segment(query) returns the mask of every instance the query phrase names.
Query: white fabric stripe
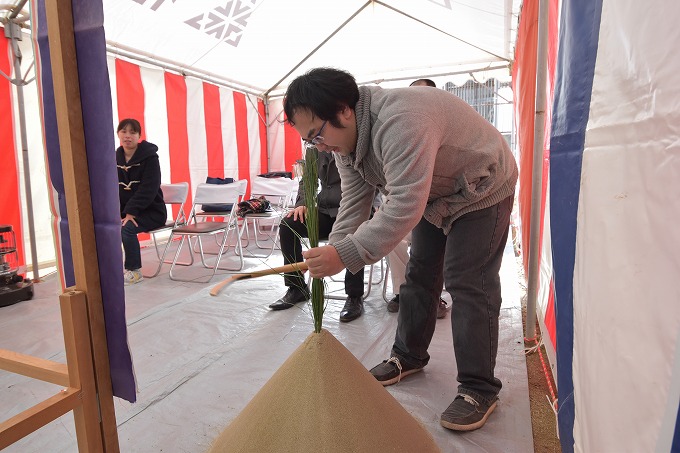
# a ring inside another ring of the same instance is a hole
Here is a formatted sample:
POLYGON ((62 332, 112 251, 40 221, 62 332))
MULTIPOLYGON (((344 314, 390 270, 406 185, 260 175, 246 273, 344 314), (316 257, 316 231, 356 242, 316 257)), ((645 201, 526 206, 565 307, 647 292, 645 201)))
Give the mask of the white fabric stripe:
MULTIPOLYGON (((170 163, 166 95, 163 71, 144 67, 140 67, 141 78, 144 89, 144 101, 145 109, 144 114, 145 130, 146 140, 158 146, 158 153, 161 170, 161 179, 163 183, 169 183, 171 180, 171 168, 170 163)), ((170 211, 168 214, 171 219, 172 215, 170 211)))
POLYGON ((114 138, 114 142, 117 146, 120 144, 116 135, 116 130, 119 122, 118 119, 117 89, 117 80, 116 76, 115 63, 116 59, 111 56, 107 56, 107 66, 109 77, 110 87, 111 91, 112 111, 112 115, 114 138))
POLYGON ((250 175, 252 179, 261 173, 261 157, 260 146, 261 142, 259 133, 260 129, 260 119, 257 108, 257 98, 252 95, 246 95, 246 100, 245 98, 247 117, 248 137, 250 156, 250 175))
POLYGON ((225 88, 219 87, 221 115, 221 122, 224 157, 224 176, 238 179, 238 158, 235 123, 235 119, 233 91, 225 88))
POLYGON ((267 119, 269 125, 267 135, 270 144, 269 171, 277 171, 292 170, 285 168, 285 139, 284 126, 282 122, 283 116, 283 104, 281 99, 271 100, 268 108, 269 116, 267 119))
POLYGON ((203 83, 199 80, 187 77, 185 80, 187 89, 187 127, 189 154, 189 161, 192 191, 193 194, 198 184, 204 183, 208 175, 207 166, 207 145, 205 123, 205 115, 203 89, 203 83))
MULTIPOLYGON (((33 82, 23 87, 26 136, 26 146, 28 154, 33 212, 33 221, 36 252, 38 263, 53 262, 56 258, 54 247, 53 231, 50 224, 52 217, 48 198, 43 196, 48 188, 46 161, 44 150, 42 124, 40 116, 39 100, 37 83, 33 82)), ((25 194, 25 171, 22 154, 21 127, 15 88, 11 90, 11 99, 14 110, 13 122, 14 130, 14 141, 16 152, 16 160, 19 171, 19 194, 22 205, 22 230, 24 246, 24 256, 26 264, 31 264, 32 260, 30 241, 30 232, 28 222, 28 213, 25 194)), ((27 34, 23 32, 23 39, 18 42, 22 57, 21 67, 24 72, 33 65, 32 41, 27 34)), ((17 77, 12 64, 12 76, 17 77)), ((13 227, 18 230, 18 225, 13 227)))
POLYGON ((676 417, 678 404, 676 389, 679 375, 673 372, 680 329, 680 287, 677 282, 680 271, 680 229, 676 226, 680 209, 680 153, 679 86, 680 59, 673 57, 680 34, 675 15, 667 13, 677 9, 676 2, 669 0, 655 2, 652 9, 648 3, 629 0, 603 1, 598 50, 583 160, 580 197, 578 210, 574 280, 574 346, 573 369, 575 396, 574 442, 576 452, 619 451, 650 451, 669 442, 660 428, 672 424, 663 417, 676 417))

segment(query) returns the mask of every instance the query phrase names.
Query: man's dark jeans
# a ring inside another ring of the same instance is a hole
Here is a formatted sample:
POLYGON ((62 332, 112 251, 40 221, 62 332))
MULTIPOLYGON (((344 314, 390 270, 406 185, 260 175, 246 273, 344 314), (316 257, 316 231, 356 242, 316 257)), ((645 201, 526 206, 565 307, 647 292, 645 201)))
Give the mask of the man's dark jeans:
MULTIPOLYGON (((305 224, 299 221, 294 221, 292 216, 283 219, 279 230, 280 244, 285 265, 286 264, 302 261, 302 249, 300 237, 307 237, 307 228, 305 224)), ((344 281, 346 294, 351 297, 359 297, 363 295, 364 291, 364 274, 363 269, 359 272, 353 275, 350 271, 346 271, 344 281)), ((319 212, 319 238, 327 238, 332 228, 335 218, 323 213, 319 212)), ((285 275, 284 279, 286 287, 294 286, 301 288, 307 287, 303 275, 299 271, 285 275)))
POLYGON ((511 196, 496 205, 485 209, 465 214, 454 222, 448 235, 423 218, 412 232, 411 254, 406 273, 406 282, 400 287, 400 305, 397 331, 392 354, 412 367, 425 367, 430 357, 427 351, 435 329, 438 302, 443 281, 453 300, 451 315, 454 349, 458 372, 459 391, 492 403, 501 388, 501 383, 494 374, 497 351, 501 292, 499 272, 508 233, 513 197, 511 196))

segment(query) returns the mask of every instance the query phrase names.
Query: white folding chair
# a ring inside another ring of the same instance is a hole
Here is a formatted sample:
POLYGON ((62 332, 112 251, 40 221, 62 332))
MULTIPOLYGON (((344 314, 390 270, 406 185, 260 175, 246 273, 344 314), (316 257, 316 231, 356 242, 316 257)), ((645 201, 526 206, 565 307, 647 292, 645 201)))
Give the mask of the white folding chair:
POLYGON ((283 177, 273 178, 256 177, 251 182, 251 198, 257 198, 263 195, 270 203, 270 211, 263 213, 248 213, 243 217, 244 223, 244 228, 249 242, 249 234, 248 225, 250 221, 253 228, 255 243, 258 248, 263 249, 269 249, 269 252, 265 255, 250 254, 253 256, 268 258, 272 254, 276 247, 278 242, 278 234, 281 221, 288 211, 294 192, 295 194, 299 185, 298 181, 283 177), (260 233, 266 237, 265 241, 270 241, 272 246, 265 246, 260 243, 260 233))
POLYGON ((211 220, 197 221, 196 214, 199 210, 199 206, 206 204, 224 203, 237 205, 239 198, 245 193, 246 179, 229 184, 221 185, 201 184, 197 186, 189 218, 191 223, 173 229, 170 238, 180 237, 181 239, 169 272, 170 279, 178 281, 185 281, 206 282, 210 281, 218 269, 225 270, 237 271, 243 268, 243 261, 240 238, 240 230, 235 208, 223 216, 212 213, 213 217, 223 217, 223 221, 211 220), (196 238, 203 267, 213 270, 207 279, 193 278, 189 279, 176 277, 173 272, 183 245, 186 238, 196 238), (235 244, 236 253, 239 258, 239 266, 234 268, 219 267, 220 262, 232 231, 233 231, 236 239, 235 244), (206 265, 205 254, 202 242, 203 236, 213 236, 223 234, 216 256, 214 266, 206 265))
MULTIPOLYGON (((173 261, 166 261, 165 257, 171 241, 166 242, 162 253, 160 253, 156 235, 160 233, 166 232, 183 225, 187 224, 187 217, 185 213, 184 207, 189 191, 189 184, 185 182, 168 184, 161 184, 161 188, 163 195, 164 201, 172 213, 173 206, 177 206, 178 210, 177 215, 172 219, 167 221, 165 225, 148 232, 151 235, 158 260, 158 266, 153 274, 143 276, 147 278, 153 278, 159 274, 163 264, 169 264, 173 261)), ((193 254, 190 254, 190 262, 186 263, 176 263, 179 265, 189 265, 193 264, 193 254)))
MULTIPOLYGON (((237 204, 244 200, 247 188, 248 181, 244 179, 245 180, 236 180, 232 183, 239 183, 239 197, 237 203, 232 205, 232 209, 221 211, 210 210, 206 211, 203 206, 193 214, 196 221, 214 220, 218 218, 225 218, 230 216, 232 210, 237 210, 237 204)), ((215 204, 223 205, 229 205, 232 203, 223 203, 221 202, 215 204)), ((198 252, 195 245, 193 251, 198 252)), ((249 245, 247 241, 245 246, 249 245)), ((211 254, 208 251, 204 253, 211 254)), ((205 203, 208 204, 214 204, 216 203, 205 203)), ((217 237, 215 237, 215 238, 217 242, 217 237)))

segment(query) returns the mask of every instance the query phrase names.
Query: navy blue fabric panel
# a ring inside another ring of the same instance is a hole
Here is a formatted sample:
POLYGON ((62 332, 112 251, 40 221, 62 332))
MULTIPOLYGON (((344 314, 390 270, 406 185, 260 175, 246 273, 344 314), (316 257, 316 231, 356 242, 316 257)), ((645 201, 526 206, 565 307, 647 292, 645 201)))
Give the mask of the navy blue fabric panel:
POLYGON ((72 251, 70 239, 63 177, 54 97, 51 66, 50 49, 48 39, 44 4, 44 0, 39 0, 37 12, 38 19, 37 40, 41 64, 39 78, 41 76, 44 130, 47 161, 51 183, 57 194, 57 201, 59 216, 59 231, 61 238, 61 253, 62 269, 66 286, 74 286, 75 278, 72 257, 72 251))
POLYGON ((676 422, 674 436, 671 448, 671 452, 676 453, 680 453, 680 406, 679 406, 677 415, 676 416, 676 422))
POLYGON ((130 353, 128 347, 125 314, 125 297, 122 274, 121 234, 118 191, 118 181, 115 156, 112 104, 106 54, 103 8, 101 0, 72 0, 74 27, 85 140, 87 155, 98 260, 106 328, 113 394, 132 402, 136 401, 136 389, 130 353))
POLYGON ((572 364, 573 354, 573 282, 577 220, 582 159, 586 127, 588 119, 593 78, 598 42, 602 0, 564 0, 562 5, 550 148, 550 217, 555 286, 556 345, 558 386, 558 420, 561 445, 564 453, 574 452, 573 438, 574 410, 572 364))
MULTIPOLYGON (((118 184, 115 157, 112 105, 106 57, 103 9, 101 0, 72 0, 74 29, 84 130, 99 270, 112 384, 114 395, 132 402, 136 401, 136 389, 131 358, 127 342, 127 330, 125 316, 125 299, 122 272, 121 230, 119 213, 118 184)), ((45 123, 46 137, 48 149, 56 147, 57 153, 59 148, 57 127, 54 110, 54 99, 51 72, 45 72, 49 65, 43 65, 44 98, 50 101, 50 121, 45 123)), ((49 63, 49 51, 45 18, 44 0, 40 0, 38 6, 41 28, 40 42, 41 56, 47 55, 49 63)), ((57 171, 61 176, 61 162, 59 158, 57 171)), ((59 181, 61 191, 63 195, 63 176, 59 181)), ((49 166, 57 168, 57 160, 49 166)))

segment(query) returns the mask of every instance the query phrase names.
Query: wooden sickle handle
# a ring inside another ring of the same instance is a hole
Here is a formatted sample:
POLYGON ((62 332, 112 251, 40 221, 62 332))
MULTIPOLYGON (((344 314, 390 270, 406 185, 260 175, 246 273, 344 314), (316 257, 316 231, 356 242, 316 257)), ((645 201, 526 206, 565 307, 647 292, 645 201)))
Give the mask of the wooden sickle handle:
POLYGON ((286 265, 249 273, 235 274, 223 281, 213 287, 210 292, 210 296, 217 296, 221 290, 222 290, 227 286, 236 281, 259 277, 268 275, 288 273, 298 271, 305 271, 308 269, 308 265, 304 262, 300 262, 296 263, 293 263, 286 265))

